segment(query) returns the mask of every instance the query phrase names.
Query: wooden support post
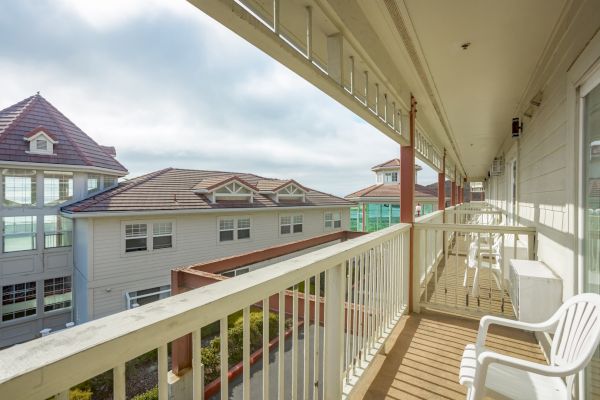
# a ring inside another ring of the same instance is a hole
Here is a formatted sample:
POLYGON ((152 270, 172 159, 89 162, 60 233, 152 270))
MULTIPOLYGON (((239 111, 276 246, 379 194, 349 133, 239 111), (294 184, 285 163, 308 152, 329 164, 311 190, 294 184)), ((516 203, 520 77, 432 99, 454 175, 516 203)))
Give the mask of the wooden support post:
POLYGON ((451 183, 451 206, 455 206, 456 204, 456 183, 457 182, 453 181, 451 183))
POLYGON ((329 77, 333 79, 338 84, 343 87, 343 37, 341 33, 337 33, 327 37, 328 70, 329 77))
POLYGON ((409 249, 410 253, 409 260, 409 293, 408 297, 409 301, 408 308, 411 313, 413 309, 413 279, 415 272, 415 268, 413 256, 414 250, 414 229, 412 225, 414 221, 414 183, 415 175, 414 170, 415 160, 414 145, 417 105, 416 99, 411 96, 411 108, 409 118, 409 132, 410 144, 407 146, 402 146, 400 150, 400 222, 411 224, 409 249))
POLYGON ((441 172, 438 173, 438 210, 445 210, 445 168, 446 152, 444 148, 444 154, 442 159, 442 163, 441 172))
MULTIPOLYGON (((189 334, 172 342, 172 371, 175 375, 180 376, 184 374, 186 369, 192 367, 192 335, 189 334)), ((175 270, 171 270, 171 294, 175 295, 180 293, 180 289, 179 274, 183 272, 175 270)))

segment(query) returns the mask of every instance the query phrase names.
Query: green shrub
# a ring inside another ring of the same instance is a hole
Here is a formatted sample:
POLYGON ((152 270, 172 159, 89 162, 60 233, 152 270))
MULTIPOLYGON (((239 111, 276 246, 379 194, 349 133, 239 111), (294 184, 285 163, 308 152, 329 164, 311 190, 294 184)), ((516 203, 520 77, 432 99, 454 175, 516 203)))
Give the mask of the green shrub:
POLYGON ((85 390, 77 388, 76 388, 69 390, 69 400, 91 400, 92 398, 92 391, 90 390, 85 390))
POLYGON ((158 400, 158 388, 156 385, 155 387, 143 393, 137 395, 131 398, 133 399, 130 400, 158 400))

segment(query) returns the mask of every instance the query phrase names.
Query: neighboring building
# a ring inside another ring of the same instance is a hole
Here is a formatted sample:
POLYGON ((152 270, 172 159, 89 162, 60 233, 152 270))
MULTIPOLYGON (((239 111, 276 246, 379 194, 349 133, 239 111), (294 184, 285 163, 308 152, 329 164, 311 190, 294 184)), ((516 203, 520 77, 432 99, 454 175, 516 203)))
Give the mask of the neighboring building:
MULTIPOLYGON (((379 230, 400 222, 400 188, 399 184, 400 164, 400 159, 393 159, 375 166, 371 169, 376 173, 376 184, 363 189, 346 196, 346 199, 359 204, 351 208, 351 217, 350 228, 354 231, 371 232, 379 230)), ((433 191, 424 186, 415 184, 415 216, 424 215, 437 210, 437 191, 433 191)), ((415 171, 421 170, 421 166, 415 165, 415 171)))
POLYGON ((79 323, 98 318, 168 296, 170 292, 171 268, 190 265, 311 237, 328 232, 347 230, 351 203, 347 200, 310 189, 292 180, 269 179, 250 174, 191 170, 167 168, 120 184, 117 188, 63 208, 63 214, 75 220, 74 258, 76 269, 74 280, 75 292, 75 322, 79 323))
POLYGON ((59 215, 59 207, 116 186, 118 178, 127 174, 127 170, 116 160, 114 148, 101 146, 83 132, 38 93, 0 112, 0 171, 2 176, 0 214, 2 233, 0 260, 0 279, 2 290, 2 301, 0 305, 0 347, 32 339, 44 329, 64 328, 66 323, 72 321, 72 221, 59 215))

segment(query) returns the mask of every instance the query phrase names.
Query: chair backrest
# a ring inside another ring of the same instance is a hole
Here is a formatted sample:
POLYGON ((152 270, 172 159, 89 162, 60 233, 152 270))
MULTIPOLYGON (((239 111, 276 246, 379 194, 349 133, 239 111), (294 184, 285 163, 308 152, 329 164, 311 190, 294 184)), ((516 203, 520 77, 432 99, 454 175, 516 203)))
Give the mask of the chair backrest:
POLYGON ((467 266, 471 268, 475 268, 477 265, 477 255, 479 247, 477 242, 473 240, 470 244, 469 249, 467 255, 467 266))
POLYGON ((600 342, 600 295, 591 293, 585 293, 570 298, 559 308, 554 317, 558 317, 556 328, 551 347, 551 364, 564 367, 571 368, 576 372, 586 366, 600 342))

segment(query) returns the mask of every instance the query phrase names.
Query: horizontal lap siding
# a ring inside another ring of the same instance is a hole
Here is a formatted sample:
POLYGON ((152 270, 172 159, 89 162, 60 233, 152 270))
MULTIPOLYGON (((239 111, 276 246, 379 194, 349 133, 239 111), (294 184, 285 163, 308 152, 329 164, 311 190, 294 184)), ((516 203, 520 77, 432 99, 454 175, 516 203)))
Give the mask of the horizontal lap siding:
MULTIPOLYGON (((93 291, 93 309, 91 318, 99 318, 125 309, 125 292, 150 288, 170 284, 170 270, 175 267, 188 265, 247 252, 283 243, 304 239, 325 233, 324 224, 324 209, 302 211, 303 219, 303 234, 279 236, 279 212, 239 214, 251 217, 251 240, 220 244, 217 240, 217 223, 219 215, 207 215, 155 216, 145 219, 98 218, 93 221, 93 265, 88 286, 93 291), (122 221, 150 223, 157 220, 175 221, 175 248, 142 253, 123 253, 122 221)), ((342 229, 349 229, 349 210, 342 210, 342 229)), ((292 211, 290 215, 298 214, 292 211)))

